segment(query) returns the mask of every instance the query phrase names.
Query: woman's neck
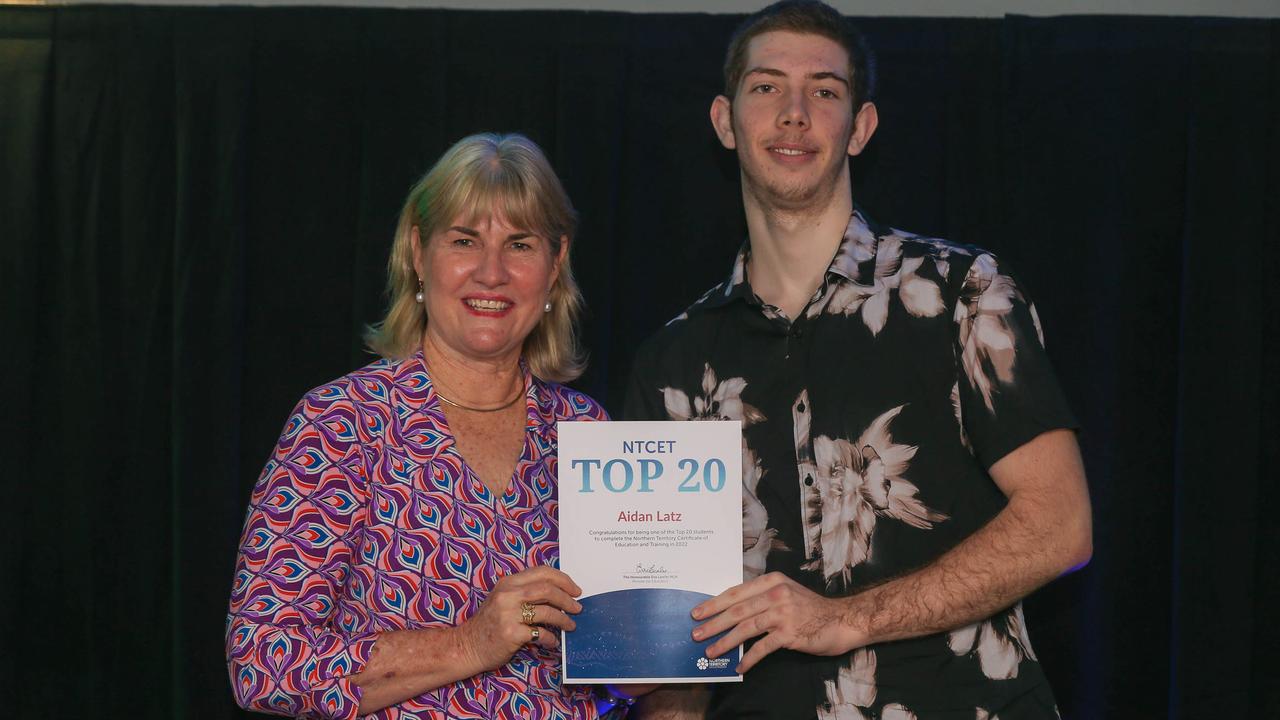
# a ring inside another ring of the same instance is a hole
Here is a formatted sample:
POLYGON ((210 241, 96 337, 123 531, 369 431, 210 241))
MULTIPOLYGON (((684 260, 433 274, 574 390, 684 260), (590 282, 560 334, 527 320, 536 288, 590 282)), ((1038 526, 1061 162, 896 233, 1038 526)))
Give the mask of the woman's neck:
POLYGON ((524 379, 517 354, 507 358, 475 358, 462 355, 427 332, 424 336, 422 346, 424 360, 432 383, 436 388, 438 394, 449 399, 454 404, 469 409, 499 408, 523 391, 524 379))

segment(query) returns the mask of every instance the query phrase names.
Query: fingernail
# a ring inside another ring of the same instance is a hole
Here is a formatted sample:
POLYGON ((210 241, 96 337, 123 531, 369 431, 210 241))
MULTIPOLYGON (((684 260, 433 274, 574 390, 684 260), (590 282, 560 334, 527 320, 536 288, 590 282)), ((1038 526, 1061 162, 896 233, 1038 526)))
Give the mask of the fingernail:
POLYGON ((701 619, 703 614, 703 610, 701 606, 697 606, 691 611, 691 615, 693 619, 701 619))
POLYGON ((700 628, 695 628, 692 632, 693 639, 698 641, 702 640, 704 635, 704 631, 700 628))

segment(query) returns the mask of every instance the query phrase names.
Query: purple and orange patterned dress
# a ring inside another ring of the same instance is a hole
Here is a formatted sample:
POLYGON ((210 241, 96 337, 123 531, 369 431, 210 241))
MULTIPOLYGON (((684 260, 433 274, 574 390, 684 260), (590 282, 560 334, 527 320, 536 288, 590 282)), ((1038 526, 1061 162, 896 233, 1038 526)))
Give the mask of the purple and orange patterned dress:
MULTIPOLYGON (((499 579, 536 565, 558 565, 556 421, 608 419, 603 409, 588 396, 558 384, 537 380, 525 369, 527 417, 525 446, 508 491, 498 497, 470 471, 458 452, 420 353, 399 362, 382 360, 308 393, 293 411, 255 487, 240 544, 226 630, 226 648, 234 694, 242 707, 285 715, 326 718, 356 718, 361 691, 349 678, 366 667, 377 632, 458 625, 475 614, 499 579)), ((405 718, 596 718, 589 688, 560 686, 559 654, 530 645, 518 652, 505 666, 429 692, 369 716, 386 720, 405 718)))

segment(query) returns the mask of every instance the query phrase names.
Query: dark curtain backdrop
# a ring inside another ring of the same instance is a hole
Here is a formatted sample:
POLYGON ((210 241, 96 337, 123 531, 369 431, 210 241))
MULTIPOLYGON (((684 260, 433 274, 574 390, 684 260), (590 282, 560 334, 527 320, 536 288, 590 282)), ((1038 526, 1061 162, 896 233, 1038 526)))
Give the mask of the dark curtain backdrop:
MULTIPOLYGON (((579 385, 616 411, 635 344, 722 276, 744 233, 735 160, 718 146, 706 117, 733 16, 308 9, 0 8, 0 315, 3 331, 0 460, 3 487, 0 684, 8 717, 239 718, 230 698, 221 639, 233 557, 250 488, 292 405, 305 390, 369 361, 358 336, 382 309, 383 268, 398 208, 409 186, 453 140, 479 130, 524 131, 546 148, 583 217, 573 260, 591 310, 584 329, 593 364, 579 385)), ((880 221, 989 247, 1017 267, 1038 301, 1052 357, 1078 413, 1095 509, 1095 558, 1087 568, 1039 592, 1028 604, 1032 634, 1068 718, 1280 718, 1277 611, 1278 318, 1276 245, 1280 181, 1280 20, 1106 17, 860 20, 881 59, 881 131, 855 167, 855 199, 880 221)))

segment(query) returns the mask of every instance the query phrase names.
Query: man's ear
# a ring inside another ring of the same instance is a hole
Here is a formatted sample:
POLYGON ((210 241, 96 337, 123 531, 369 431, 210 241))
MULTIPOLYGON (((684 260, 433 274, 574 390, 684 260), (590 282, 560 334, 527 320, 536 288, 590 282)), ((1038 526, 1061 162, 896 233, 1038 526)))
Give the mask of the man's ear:
POLYGON ((848 155, 855 156, 861 153, 873 135, 878 125, 878 111, 873 102, 864 102, 854 119, 853 129, 847 149, 848 155))
POLYGON ((732 113, 732 101, 724 95, 718 95, 713 101, 710 108, 710 118, 714 129, 722 145, 727 149, 736 149, 736 141, 733 130, 732 113))

